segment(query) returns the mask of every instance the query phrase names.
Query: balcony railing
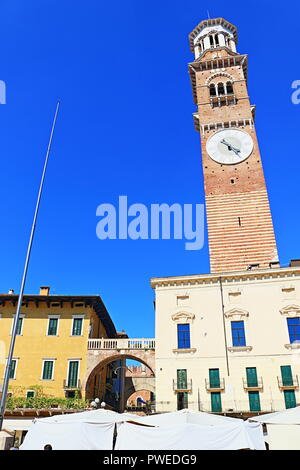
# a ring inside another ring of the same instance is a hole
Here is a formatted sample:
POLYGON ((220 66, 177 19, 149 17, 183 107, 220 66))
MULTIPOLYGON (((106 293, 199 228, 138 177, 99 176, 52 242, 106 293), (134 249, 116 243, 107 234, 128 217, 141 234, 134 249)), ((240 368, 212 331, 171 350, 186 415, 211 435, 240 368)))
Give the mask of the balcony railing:
POLYGON ((210 98, 211 106, 214 107, 230 105, 234 104, 234 106, 237 102, 237 100, 234 94, 226 94, 217 96, 211 96, 210 98))
POLYGON ((88 339, 88 350, 98 350, 105 349, 103 350, 112 349, 110 350, 133 349, 137 350, 140 349, 148 349, 155 350, 155 339, 145 339, 143 338, 141 339, 121 338, 119 339, 88 339))
POLYGON ((277 377, 278 383, 279 388, 283 390, 293 389, 297 389, 299 388, 298 375, 294 376, 291 376, 293 377, 283 379, 282 377, 277 377))
POLYGON ((243 378, 243 384, 244 390, 259 390, 263 389, 263 381, 262 377, 258 377, 256 381, 254 380, 247 380, 247 378, 243 378))
POLYGON ((64 390, 80 390, 81 388, 81 381, 78 379, 75 381, 64 380, 63 385, 64 390))
POLYGON ((224 378, 222 378, 218 381, 210 381, 209 379, 205 379, 205 386, 207 391, 220 391, 225 390, 225 382, 224 378))
POLYGON ((192 380, 184 382, 173 380, 173 390, 176 392, 188 392, 192 390, 192 380))

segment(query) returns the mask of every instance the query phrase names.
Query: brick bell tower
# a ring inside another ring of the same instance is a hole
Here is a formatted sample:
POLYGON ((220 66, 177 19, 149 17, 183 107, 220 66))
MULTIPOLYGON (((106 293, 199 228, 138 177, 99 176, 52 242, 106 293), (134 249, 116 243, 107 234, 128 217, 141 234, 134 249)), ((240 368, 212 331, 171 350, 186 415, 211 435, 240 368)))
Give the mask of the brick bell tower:
POLYGON ((193 95, 198 111, 193 115, 196 130, 200 132, 201 140, 210 258, 210 267, 212 273, 251 269, 270 268, 279 264, 276 244, 260 153, 254 125, 255 106, 250 104, 247 88, 247 56, 236 53, 237 28, 223 18, 203 20, 189 35, 191 51, 195 54, 195 59, 189 66, 193 95))

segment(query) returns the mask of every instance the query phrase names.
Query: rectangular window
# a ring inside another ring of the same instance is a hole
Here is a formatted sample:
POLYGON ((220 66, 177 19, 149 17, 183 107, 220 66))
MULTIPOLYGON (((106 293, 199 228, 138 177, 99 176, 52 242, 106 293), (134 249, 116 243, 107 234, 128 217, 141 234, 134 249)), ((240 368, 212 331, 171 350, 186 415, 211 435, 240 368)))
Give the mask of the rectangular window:
POLYGON ((35 391, 31 390, 27 390, 26 394, 26 398, 33 398, 35 395, 35 391))
POLYGON ((178 324, 177 327, 178 345, 178 349, 189 349, 190 347, 190 325, 188 324, 178 324))
POLYGON ((257 372, 256 367, 247 367, 246 370, 247 382, 247 386, 250 387, 257 387, 258 385, 257 372))
POLYGON ((185 369, 180 369, 178 370, 177 371, 177 388, 183 390, 187 388, 187 370, 185 369))
POLYGON ((50 336, 57 336, 58 322, 58 318, 50 317, 49 316, 48 329, 47 335, 50 336))
POLYGON ((81 336, 82 332, 82 328, 83 318, 73 318, 72 336, 81 336))
POLYGON ((13 359, 12 360, 10 366, 9 378, 11 379, 15 379, 16 371, 16 365, 17 361, 13 359))
POLYGON ((21 335, 22 333, 23 317, 19 317, 17 327, 16 333, 17 335, 21 335))
POLYGON ((186 392, 179 392, 177 395, 177 410, 186 409, 188 408, 188 393, 186 392))
POLYGON ((54 361, 52 360, 44 360, 43 365, 43 369, 42 380, 52 380, 53 376, 53 369, 54 361))
POLYGON ((220 392, 211 392, 211 411, 214 412, 220 412, 222 411, 221 394, 220 392))
POLYGON ((296 402, 295 391, 293 390, 284 390, 284 396, 286 409, 292 408, 296 407, 296 402))
POLYGON ((209 376, 210 388, 220 388, 220 380, 219 369, 209 369, 209 376))
POLYGON ((259 392, 257 391, 249 391, 248 393, 249 401, 249 405, 250 411, 257 412, 261 411, 260 401, 259 392))
POLYGON ((246 346, 245 332, 244 329, 244 321, 233 321, 231 322, 232 336, 232 342, 233 346, 246 346))
POLYGON ((293 384, 292 370, 290 365, 285 365, 287 366, 281 366, 281 370, 282 382, 283 386, 292 386, 293 384))
POLYGON ((68 387, 70 387, 77 388, 78 384, 78 377, 79 361, 69 361, 68 381, 68 387))
POLYGON ((287 318, 288 329, 290 341, 291 344, 295 342, 300 342, 300 317, 295 317, 297 318, 287 318))

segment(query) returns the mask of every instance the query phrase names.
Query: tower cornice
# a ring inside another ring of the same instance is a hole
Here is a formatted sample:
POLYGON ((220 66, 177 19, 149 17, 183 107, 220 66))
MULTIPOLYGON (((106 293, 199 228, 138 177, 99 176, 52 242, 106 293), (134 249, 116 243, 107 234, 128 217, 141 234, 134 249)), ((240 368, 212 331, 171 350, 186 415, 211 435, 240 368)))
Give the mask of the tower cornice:
POLYGON ((233 54, 235 55, 229 55, 226 57, 220 57, 212 58, 208 60, 202 60, 204 59, 194 61, 188 64, 188 68, 190 76, 193 96, 195 104, 197 104, 196 79, 196 71, 216 70, 214 71, 225 69, 229 67, 236 66, 242 66, 244 73, 246 79, 247 79, 248 57, 247 55, 233 54))
POLYGON ((237 29, 234 25, 223 18, 219 17, 220 18, 214 18, 201 21, 193 30, 189 35, 189 39, 190 47, 191 51, 194 52, 194 48, 195 46, 194 41, 197 36, 205 27, 220 25, 232 32, 236 43, 237 43, 237 29))

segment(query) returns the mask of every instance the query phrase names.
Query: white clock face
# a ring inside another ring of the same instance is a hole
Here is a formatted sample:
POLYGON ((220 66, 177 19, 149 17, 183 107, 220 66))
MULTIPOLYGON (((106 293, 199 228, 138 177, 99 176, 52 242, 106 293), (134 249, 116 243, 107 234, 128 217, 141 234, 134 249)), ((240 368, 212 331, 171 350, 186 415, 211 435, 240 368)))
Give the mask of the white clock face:
POLYGON ((210 157, 215 161, 221 164, 237 164, 249 157, 253 149, 253 141, 250 135, 243 131, 236 129, 226 129, 217 132, 210 137, 206 145, 206 149, 210 157))

